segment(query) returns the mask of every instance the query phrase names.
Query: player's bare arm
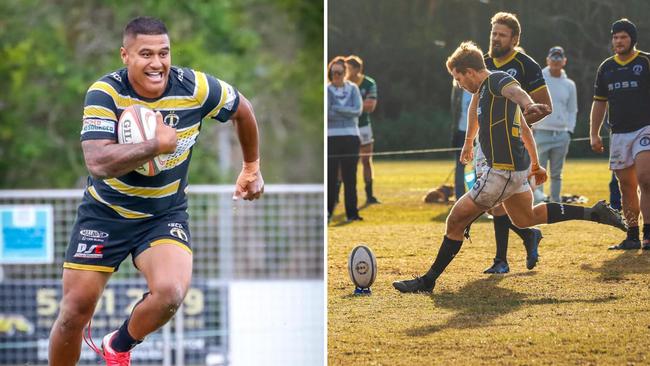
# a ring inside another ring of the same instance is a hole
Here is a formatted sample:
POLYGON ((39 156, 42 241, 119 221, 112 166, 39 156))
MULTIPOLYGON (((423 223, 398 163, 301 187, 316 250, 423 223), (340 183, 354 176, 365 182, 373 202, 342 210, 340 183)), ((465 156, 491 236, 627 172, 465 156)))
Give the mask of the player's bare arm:
POLYGON ((538 155, 537 150, 536 144, 531 130, 527 123, 521 123, 521 135, 524 146, 528 152, 531 159, 531 169, 530 176, 535 176, 535 184, 542 184, 546 181, 548 177, 545 169, 539 165, 538 155))
POLYGON ((127 173, 134 170, 151 159, 161 154, 172 153, 176 150, 177 138, 175 129, 165 125, 161 114, 157 111, 156 116, 157 122, 156 127, 155 138, 136 144, 117 144, 115 141, 106 139, 100 140, 88 140, 82 141, 82 148, 86 165, 89 172, 95 179, 104 179, 122 176, 127 173))
POLYGON ((466 164, 473 160, 473 144, 477 133, 479 128, 478 121, 477 109, 478 103, 478 98, 477 94, 473 94, 468 109, 467 117, 468 121, 465 139, 464 144, 461 151, 460 157, 460 161, 462 164, 466 164))
POLYGON ((375 109, 377 104, 377 99, 373 99, 369 98, 363 101, 363 112, 370 113, 374 112, 375 109))
POLYGON ((517 104, 521 107, 527 124, 531 125, 538 121, 550 113, 551 109, 549 105, 536 103, 534 101, 519 85, 513 83, 503 88, 502 95, 517 104))
POLYGON ((259 138, 257 122, 253 110, 251 103, 240 93, 239 95, 240 99, 239 107, 232 117, 242 149, 243 159, 243 168, 236 182, 235 199, 241 197, 246 200, 251 200, 258 199, 264 191, 264 182, 259 167, 259 138))
POLYGON ((607 101, 594 100, 592 104, 592 108, 590 114, 590 144, 593 151, 597 153, 604 153, 604 148, 600 134, 600 130, 602 126, 604 119, 607 107, 607 101))
POLYGON ((537 120, 533 121, 526 120, 529 125, 531 125, 540 120, 544 117, 552 113, 552 102, 549 91, 547 86, 530 93, 530 96, 535 103, 540 104, 548 105, 548 109, 542 112, 544 115, 537 120))

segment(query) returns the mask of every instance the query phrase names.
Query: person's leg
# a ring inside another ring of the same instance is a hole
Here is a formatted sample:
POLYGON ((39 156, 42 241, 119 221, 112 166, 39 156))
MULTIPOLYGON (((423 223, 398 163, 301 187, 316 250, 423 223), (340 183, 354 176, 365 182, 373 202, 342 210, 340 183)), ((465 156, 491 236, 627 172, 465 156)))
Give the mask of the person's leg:
POLYGON ((369 144, 361 145, 359 150, 361 154, 365 154, 360 157, 362 164, 363 174, 365 186, 366 200, 367 203, 379 203, 379 202, 374 195, 373 190, 374 170, 372 158, 373 148, 374 150, 374 145, 371 141, 369 144))
MULTIPOLYGON (((331 217, 335 208, 339 190, 338 187, 338 177, 340 170, 340 158, 333 157, 329 157, 328 160, 327 172, 328 202, 328 217, 331 217)), ((328 137, 328 155, 336 155, 339 153, 337 143, 336 141, 337 137, 328 137)))
POLYGON ((475 218, 485 210, 479 207, 469 195, 463 195, 461 199, 454 204, 446 222, 446 233, 435 260, 428 271, 424 276, 416 278, 412 280, 397 281, 392 284, 398 291, 407 293, 416 292, 431 292, 435 286, 436 281, 453 259, 459 251, 462 245, 465 227, 471 223, 475 218))
POLYGON ((639 219, 640 207, 638 191, 638 183, 635 165, 619 170, 615 170, 616 176, 619 182, 623 212, 625 218, 628 226, 627 235, 626 239, 618 245, 610 247, 610 249, 638 249, 641 245, 639 239, 639 219))
POLYGON ((611 207, 618 210, 622 210, 621 199, 621 194, 618 181, 616 177, 616 173, 613 171, 611 174, 611 179, 609 185, 610 199, 610 203, 611 207))
POLYGON ((111 345, 117 352, 123 352, 133 347, 135 343, 141 341, 149 334, 157 330, 173 317, 176 311, 181 305, 190 285, 192 269, 192 256, 188 247, 173 239, 162 239, 156 241, 157 245, 150 247, 137 256, 134 261, 136 266, 144 275, 150 292, 135 306, 129 318, 113 339, 111 345))
POLYGON ((650 249, 650 151, 645 150, 638 153, 635 158, 636 176, 640 192, 640 209, 643 219, 643 241, 644 249, 650 249))
POLYGON ((341 150, 346 154, 351 154, 354 156, 348 156, 341 159, 341 171, 343 180, 345 201, 346 215, 349 220, 359 219, 357 203, 357 169, 359 157, 358 155, 359 149, 359 138, 356 136, 345 136, 343 142, 343 146, 341 150))
POLYGON ((83 329, 91 319, 98 301, 109 278, 112 273, 70 269, 64 269, 62 282, 63 286, 63 295, 60 305, 60 310, 51 330, 49 342, 49 366, 72 366, 77 364, 80 356, 83 329))
POLYGON ((570 140, 570 135, 566 132, 559 135, 560 140, 556 146, 549 150, 550 170, 550 174, 551 186, 550 191, 551 201, 556 202, 561 202, 561 196, 560 198, 562 183, 562 171, 566 156, 568 152, 570 140))

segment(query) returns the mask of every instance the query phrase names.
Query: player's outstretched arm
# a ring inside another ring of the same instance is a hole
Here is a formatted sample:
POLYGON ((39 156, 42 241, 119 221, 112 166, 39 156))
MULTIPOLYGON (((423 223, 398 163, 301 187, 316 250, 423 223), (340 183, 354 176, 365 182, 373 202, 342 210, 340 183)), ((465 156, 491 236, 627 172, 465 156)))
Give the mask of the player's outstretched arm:
POLYGON ((530 95, 527 94, 518 84, 512 83, 503 88, 501 92, 503 96, 516 103, 521 107, 527 124, 530 125, 538 121, 550 113, 550 106, 546 104, 539 104, 534 102, 530 95))
POLYGON ((479 129, 478 118, 477 112, 478 100, 479 99, 477 94, 473 94, 471 100, 467 113, 467 127, 465 139, 464 144, 461 151, 460 158, 460 162, 463 164, 468 164, 473 158, 473 144, 477 133, 479 129))
MULTIPOLYGON (((549 93, 548 87, 543 87, 529 94, 535 104, 542 104, 548 106, 548 109, 542 110, 542 116, 538 119, 540 120, 546 116, 552 113, 552 102, 551 97, 549 93)), ((539 120, 532 121, 526 120, 529 126, 538 121, 539 120)))
POLYGON ((535 176, 535 183, 539 185, 544 183, 547 179, 547 174, 544 168, 540 167, 538 158, 538 154, 534 137, 530 128, 526 123, 521 123, 521 136, 525 147, 528 152, 531 159, 531 171, 530 176, 535 176))
POLYGON ((177 138, 175 129, 165 125, 161 114, 157 111, 156 115, 157 121, 155 138, 136 144, 117 144, 115 141, 106 139, 100 140, 84 140, 81 144, 86 165, 90 175, 97 179, 104 179, 118 177, 132 171, 158 155, 168 153, 172 153, 176 150, 177 138))
POLYGON ((251 200, 258 199, 264 191, 264 182, 260 171, 259 142, 259 138, 258 127, 251 103, 240 93, 240 101, 236 112, 232 115, 232 119, 235 126, 242 150, 243 158, 243 165, 242 170, 237 179, 233 199, 242 198, 246 200, 251 200))
POLYGON ((592 107, 590 115, 590 144, 593 151, 597 153, 604 153, 604 148, 600 134, 600 130, 602 126, 606 111, 607 107, 607 101, 593 100, 592 107))

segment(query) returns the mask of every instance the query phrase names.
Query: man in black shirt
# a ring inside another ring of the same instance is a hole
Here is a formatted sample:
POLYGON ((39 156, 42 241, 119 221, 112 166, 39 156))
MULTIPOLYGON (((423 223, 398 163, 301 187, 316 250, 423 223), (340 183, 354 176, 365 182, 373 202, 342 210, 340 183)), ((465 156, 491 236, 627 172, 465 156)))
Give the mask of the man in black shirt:
POLYGON ((623 210, 628 226, 627 237, 619 244, 608 249, 638 249, 642 247, 639 237, 639 212, 643 214, 644 221, 643 230, 643 249, 650 250, 650 54, 636 49, 637 35, 636 26, 630 21, 624 18, 613 23, 611 31, 613 48, 615 55, 606 59, 598 68, 590 120, 591 126, 590 142, 593 152, 602 153, 604 149, 599 133, 607 110, 609 114, 609 123, 611 127, 610 160, 610 170, 614 171, 619 181, 622 197, 623 210), (637 191, 640 187, 640 201, 637 191))
MULTIPOLYGON (((540 66, 530 57, 521 51, 519 44, 521 33, 521 26, 515 14, 504 12, 498 12, 491 18, 490 50, 484 57, 487 69, 491 71, 504 71, 517 80, 521 88, 530 95, 533 101, 547 105, 551 108, 543 111, 544 115, 550 114, 552 108, 551 99, 540 66)), ((508 240, 510 229, 523 239, 527 254, 526 266, 529 270, 535 267, 538 259, 538 245, 542 238, 541 230, 534 228, 521 229, 513 225, 502 205, 498 205, 490 211, 494 218, 493 222, 495 234, 496 252, 492 266, 485 270, 484 273, 493 274, 506 273, 510 271, 507 259, 508 240)), ((484 166, 484 157, 480 143, 476 155, 477 167, 484 166)), ((476 98, 473 98, 468 118, 476 118, 476 98)), ((481 169, 477 169, 477 175, 481 175, 481 169)), ((528 120, 529 125, 534 123, 528 120)))
POLYGON ((469 119, 465 142, 461 154, 461 161, 465 163, 471 161, 473 153, 473 142, 477 133, 486 158, 487 167, 470 192, 462 196, 454 205, 446 221, 446 234, 434 263, 425 275, 414 279, 394 282, 393 286, 402 293, 431 292, 435 286, 436 280, 459 251, 463 241, 464 228, 485 211, 502 203, 514 224, 521 228, 546 223, 552 223, 570 220, 588 220, 613 226, 622 230, 626 229, 621 215, 602 201, 590 208, 557 203, 544 203, 533 207, 533 195, 528 184, 529 176, 541 184, 547 179, 546 171, 539 166, 534 137, 524 117, 534 123, 550 110, 549 105, 534 103, 532 99, 509 74, 500 71, 490 72, 486 68, 480 48, 472 42, 464 42, 447 60, 447 69, 461 87, 478 96, 477 119, 469 119))

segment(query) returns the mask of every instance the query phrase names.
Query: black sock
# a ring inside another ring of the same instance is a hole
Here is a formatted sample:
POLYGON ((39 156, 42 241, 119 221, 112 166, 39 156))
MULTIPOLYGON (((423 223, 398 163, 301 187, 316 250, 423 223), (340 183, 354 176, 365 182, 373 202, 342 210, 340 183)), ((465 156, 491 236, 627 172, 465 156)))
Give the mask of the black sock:
POLYGON ((520 228, 514 225, 511 221, 507 215, 505 216, 508 217, 509 225, 509 229, 516 233, 521 239, 525 241, 530 238, 533 232, 532 229, 528 228, 520 228))
MULTIPOLYGON (((629 226, 627 232, 627 236, 626 240, 630 240, 637 241, 639 240, 639 227, 637 226, 629 226)), ((645 238, 645 227, 646 225, 644 223, 644 240, 645 238)))
POLYGON ((373 197, 373 192, 372 183, 373 183, 372 179, 370 180, 366 180, 365 183, 365 190, 367 199, 369 199, 373 197))
POLYGON ((650 224, 645 224, 644 222, 643 229, 643 240, 650 240, 650 224))
POLYGON ((436 258, 434 262, 427 273, 422 277, 426 280, 430 282, 435 282, 452 260, 459 251, 462 245, 463 241, 452 240, 445 236, 438 253, 436 258))
POLYGON ((547 213, 547 224, 571 220, 579 220, 596 221, 597 218, 591 216, 591 208, 586 208, 582 206, 572 205, 552 202, 550 203, 546 203, 547 213))
POLYGON ((497 251, 495 257, 503 261, 507 261, 507 254, 509 234, 509 229, 511 225, 510 219, 507 214, 502 216, 493 216, 493 221, 497 251))
POLYGON ((128 324, 130 319, 129 317, 122 325, 112 340, 110 346, 117 352, 125 352, 129 351, 138 344, 142 342, 142 341, 134 339, 128 332, 128 324))

